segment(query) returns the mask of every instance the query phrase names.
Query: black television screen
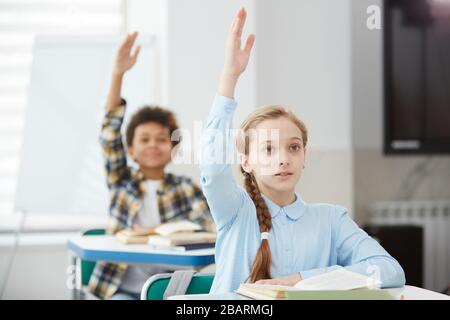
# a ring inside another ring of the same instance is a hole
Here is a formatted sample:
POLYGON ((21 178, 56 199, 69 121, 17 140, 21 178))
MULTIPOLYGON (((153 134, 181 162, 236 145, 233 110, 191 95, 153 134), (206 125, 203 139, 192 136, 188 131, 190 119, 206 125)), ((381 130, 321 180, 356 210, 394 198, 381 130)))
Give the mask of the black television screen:
POLYGON ((384 153, 389 154, 408 153, 419 154, 450 153, 450 0, 384 0, 384 71, 385 89, 384 126, 384 153))

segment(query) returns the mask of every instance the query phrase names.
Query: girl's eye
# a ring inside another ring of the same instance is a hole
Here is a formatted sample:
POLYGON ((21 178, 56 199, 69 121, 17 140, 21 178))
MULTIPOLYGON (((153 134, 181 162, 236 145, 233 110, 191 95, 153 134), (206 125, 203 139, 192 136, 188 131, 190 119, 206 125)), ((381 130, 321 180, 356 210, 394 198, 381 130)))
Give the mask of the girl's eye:
POLYGON ((293 152, 297 152, 301 150, 301 146, 299 145, 292 145, 290 148, 291 151, 293 152))

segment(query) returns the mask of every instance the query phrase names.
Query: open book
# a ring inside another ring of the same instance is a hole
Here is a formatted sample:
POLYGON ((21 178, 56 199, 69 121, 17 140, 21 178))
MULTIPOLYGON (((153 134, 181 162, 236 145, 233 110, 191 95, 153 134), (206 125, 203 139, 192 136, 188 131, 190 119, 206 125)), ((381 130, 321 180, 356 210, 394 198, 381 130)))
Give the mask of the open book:
POLYGON ((234 292, 255 299, 267 300, 278 299, 307 300, 382 300, 389 300, 399 298, 393 296, 389 291, 379 289, 380 284, 379 280, 356 273, 341 268, 336 270, 299 281, 295 286, 264 285, 244 283, 234 292))

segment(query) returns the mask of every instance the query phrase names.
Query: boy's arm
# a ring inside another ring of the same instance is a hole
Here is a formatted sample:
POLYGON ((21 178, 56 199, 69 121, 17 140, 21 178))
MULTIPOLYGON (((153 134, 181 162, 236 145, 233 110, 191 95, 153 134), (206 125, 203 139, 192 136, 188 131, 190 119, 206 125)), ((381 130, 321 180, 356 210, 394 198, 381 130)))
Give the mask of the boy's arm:
POLYGON ((116 107, 114 111, 107 112, 103 120, 100 138, 100 143, 104 159, 108 186, 110 188, 124 180, 129 173, 127 165, 126 152, 122 141, 121 128, 123 122, 126 102, 123 99, 122 102, 116 107))
POLYGON ((128 35, 117 50, 116 57, 111 79, 110 88, 107 99, 106 114, 102 124, 102 128, 101 132, 100 141, 105 161, 105 165, 107 173, 107 182, 109 187, 119 183, 125 178, 128 172, 126 157, 126 152, 122 141, 121 128, 124 117, 126 102, 121 97, 121 91, 123 78, 126 71, 133 67, 137 60, 140 49, 138 45, 131 55, 131 50, 138 34, 135 32, 128 35))

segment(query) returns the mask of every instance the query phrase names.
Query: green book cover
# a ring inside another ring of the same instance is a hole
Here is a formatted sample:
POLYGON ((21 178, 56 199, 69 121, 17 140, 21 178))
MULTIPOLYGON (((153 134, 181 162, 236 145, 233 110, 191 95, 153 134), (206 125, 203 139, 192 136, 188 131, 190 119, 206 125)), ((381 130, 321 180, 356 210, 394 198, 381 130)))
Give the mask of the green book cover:
POLYGON ((385 290, 367 289, 356 289, 354 290, 342 290, 310 291, 285 291, 286 299, 291 300, 395 300, 396 298, 389 292, 385 290))

